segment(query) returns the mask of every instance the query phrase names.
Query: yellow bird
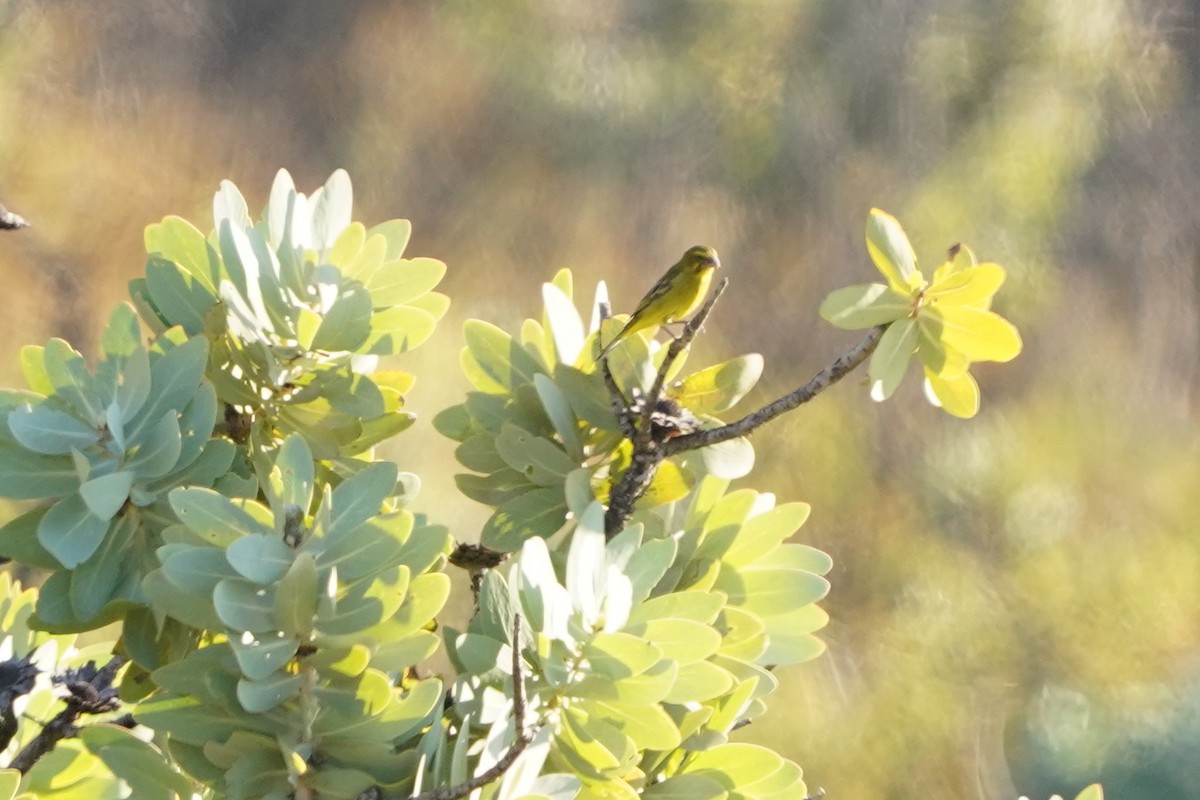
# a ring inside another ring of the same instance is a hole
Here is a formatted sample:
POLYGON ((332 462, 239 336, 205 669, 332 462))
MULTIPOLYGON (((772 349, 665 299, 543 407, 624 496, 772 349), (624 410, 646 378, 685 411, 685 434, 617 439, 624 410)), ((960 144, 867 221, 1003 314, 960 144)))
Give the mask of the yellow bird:
POLYGON ((600 353, 598 358, 603 358, 622 340, 641 330, 674 322, 686 318, 698 307, 707 295, 714 271, 721 266, 717 253, 711 246, 694 246, 685 252, 679 261, 669 269, 637 306, 626 324, 600 353))

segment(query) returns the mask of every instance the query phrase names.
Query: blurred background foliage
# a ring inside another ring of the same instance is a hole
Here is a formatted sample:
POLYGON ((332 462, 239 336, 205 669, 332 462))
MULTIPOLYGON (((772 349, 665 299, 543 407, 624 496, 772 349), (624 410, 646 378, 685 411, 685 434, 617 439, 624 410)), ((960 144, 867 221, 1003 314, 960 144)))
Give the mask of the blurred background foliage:
POLYGON ((480 317, 509 328, 540 309, 539 284, 567 265, 585 288, 607 279, 617 309, 628 311, 662 269, 693 243, 715 245, 733 283, 695 349, 697 361, 758 350, 768 363, 754 403, 797 385, 856 340, 817 321, 816 308, 829 289, 874 279, 861 239, 867 209, 876 205, 897 214, 928 266, 959 239, 1010 270, 998 310, 1021 325, 1027 348, 1014 364, 979 369, 984 409, 973 422, 953 420, 922 402, 914 379, 887 405, 873 405, 853 379, 756 437, 760 466, 745 483, 815 506, 800 537, 834 556, 826 657, 788 671, 769 716, 746 732, 803 764, 810 787, 824 786, 833 798, 1039 798, 1103 780, 1107 797, 1170 800, 1200 796, 1200 558, 1195 507, 1200 496, 1196 394, 1200 384, 1200 3, 1190 0, 751 0, 735 2, 533 0, 433 2, 173 0, 115 3, 0 1, 0 200, 35 226, 0 238, 0 380, 19 385, 18 347, 62 335, 90 355, 104 319, 144 264, 143 226, 176 212, 206 227, 212 191, 230 176, 260 208, 281 165, 309 192, 337 166, 350 170, 360 220, 412 219, 412 253, 446 260, 453 308, 432 342, 404 360, 420 379, 410 401, 423 420, 389 454, 426 483, 418 505, 470 542, 487 512, 455 496, 452 448, 428 423, 467 388, 457 366, 462 320, 480 317))

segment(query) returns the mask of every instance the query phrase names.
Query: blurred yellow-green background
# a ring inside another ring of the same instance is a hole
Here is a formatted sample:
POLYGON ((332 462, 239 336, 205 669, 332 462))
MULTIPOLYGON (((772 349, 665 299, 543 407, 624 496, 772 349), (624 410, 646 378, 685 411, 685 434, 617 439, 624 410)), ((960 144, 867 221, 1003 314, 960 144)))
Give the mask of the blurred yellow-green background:
POLYGON ((874 205, 898 215, 928 266, 957 240, 1010 269, 997 308, 1022 328, 1026 351, 1012 364, 979 368, 984 409, 965 423, 926 406, 914 375, 894 400, 876 406, 855 377, 755 437, 760 462, 746 484, 815 506, 801 538, 834 556, 825 657, 785 671, 770 714, 744 732, 796 759, 833 800, 1048 797, 1102 779, 1110 799, 1200 798, 1200 440, 1195 402, 1200 378, 1200 4, 1193 0, 704 0, 497 0, 297 2, 0 0, 0 202, 32 221, 32 229, 0 235, 0 382, 19 385, 19 346, 62 335, 90 354, 104 318, 143 266, 142 227, 171 213, 210 227, 212 191, 228 176, 261 208, 275 170, 286 166, 308 192, 341 166, 354 178, 357 218, 369 223, 402 215, 415 225, 410 252, 447 261, 452 310, 433 340, 398 364, 420 376, 409 406, 422 417, 387 453, 425 481, 418 505, 470 542, 487 512, 454 494, 452 448, 428 424, 467 387, 457 368, 462 320, 477 316, 509 328, 540 311, 540 284, 567 265, 586 295, 604 278, 618 309, 629 309, 664 267, 697 242, 717 247, 732 283, 693 359, 763 352, 768 368, 754 400, 764 401, 804 380, 857 340, 818 321, 815 310, 829 289, 874 279, 861 238, 867 211, 874 205))

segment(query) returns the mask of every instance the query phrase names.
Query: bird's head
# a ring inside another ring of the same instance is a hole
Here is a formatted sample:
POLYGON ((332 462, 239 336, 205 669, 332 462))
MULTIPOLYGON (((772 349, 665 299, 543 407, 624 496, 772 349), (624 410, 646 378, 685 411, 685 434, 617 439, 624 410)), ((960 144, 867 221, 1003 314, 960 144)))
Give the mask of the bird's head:
POLYGON ((684 256, 684 261, 691 268, 697 272, 702 272, 711 269, 715 269, 720 267, 720 263, 718 255, 715 249, 709 246, 694 246, 687 251, 684 256))

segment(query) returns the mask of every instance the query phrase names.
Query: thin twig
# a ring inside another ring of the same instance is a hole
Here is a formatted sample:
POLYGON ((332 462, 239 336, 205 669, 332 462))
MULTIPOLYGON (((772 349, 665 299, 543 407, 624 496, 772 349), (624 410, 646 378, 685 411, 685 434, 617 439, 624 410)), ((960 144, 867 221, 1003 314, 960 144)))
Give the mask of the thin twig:
POLYGON ((523 681, 521 673, 521 616, 516 614, 513 621, 512 653, 514 724, 516 739, 503 756, 491 767, 483 773, 455 786, 438 788, 417 795, 411 800, 457 800, 486 785, 502 777, 531 742, 534 737, 525 730, 525 699, 523 681))
POLYGON ((762 425, 814 398, 818 394, 850 373, 873 353, 883 334, 886 326, 877 326, 869 331, 865 337, 856 346, 819 372, 807 383, 790 393, 734 422, 715 428, 698 431, 667 440, 663 445, 664 457, 716 444, 749 434, 762 425))

